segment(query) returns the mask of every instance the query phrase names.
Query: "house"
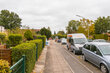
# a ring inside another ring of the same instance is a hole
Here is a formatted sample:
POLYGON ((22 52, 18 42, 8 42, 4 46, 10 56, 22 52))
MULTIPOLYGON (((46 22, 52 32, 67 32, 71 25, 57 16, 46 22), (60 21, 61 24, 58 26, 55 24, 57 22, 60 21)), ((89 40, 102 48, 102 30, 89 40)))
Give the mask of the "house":
POLYGON ((0 32, 5 32, 5 28, 2 26, 0 26, 0 32))

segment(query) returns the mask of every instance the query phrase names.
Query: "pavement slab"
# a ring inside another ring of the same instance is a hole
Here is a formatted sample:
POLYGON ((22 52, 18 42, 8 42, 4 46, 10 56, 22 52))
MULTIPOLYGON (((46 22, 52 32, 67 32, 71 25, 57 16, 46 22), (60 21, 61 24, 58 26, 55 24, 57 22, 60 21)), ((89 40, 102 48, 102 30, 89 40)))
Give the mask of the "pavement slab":
POLYGON ((53 43, 53 41, 51 41, 50 44, 50 48, 47 49, 46 63, 44 70, 44 73, 73 73, 69 67, 61 53, 60 53, 58 49, 60 49, 56 47, 53 43))

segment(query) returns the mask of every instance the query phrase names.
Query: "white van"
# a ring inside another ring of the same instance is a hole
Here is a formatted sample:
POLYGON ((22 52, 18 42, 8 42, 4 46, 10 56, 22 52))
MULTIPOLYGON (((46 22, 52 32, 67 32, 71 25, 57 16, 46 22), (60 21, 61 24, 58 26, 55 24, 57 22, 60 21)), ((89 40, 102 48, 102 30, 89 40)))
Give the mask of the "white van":
POLYGON ((70 50, 74 52, 74 54, 82 54, 82 48, 85 43, 88 42, 88 41, 85 35, 81 33, 75 33, 73 34, 68 34, 67 37, 67 46, 68 50, 70 50))

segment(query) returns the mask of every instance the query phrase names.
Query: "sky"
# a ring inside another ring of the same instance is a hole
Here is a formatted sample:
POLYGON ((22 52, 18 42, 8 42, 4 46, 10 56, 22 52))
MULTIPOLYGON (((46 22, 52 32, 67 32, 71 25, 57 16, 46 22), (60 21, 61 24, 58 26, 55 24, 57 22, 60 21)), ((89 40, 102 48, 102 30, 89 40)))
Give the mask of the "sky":
POLYGON ((66 31, 66 26, 67 26, 69 21, 72 20, 78 20, 82 18, 75 16, 78 15, 82 16, 88 19, 94 20, 98 18, 100 16, 109 16, 110 14, 110 0, 0 0, 0 10, 4 10, 4 9, 17 13, 22 20, 22 25, 28 25, 30 28, 39 29, 43 27, 50 27, 52 32, 61 30, 66 31))

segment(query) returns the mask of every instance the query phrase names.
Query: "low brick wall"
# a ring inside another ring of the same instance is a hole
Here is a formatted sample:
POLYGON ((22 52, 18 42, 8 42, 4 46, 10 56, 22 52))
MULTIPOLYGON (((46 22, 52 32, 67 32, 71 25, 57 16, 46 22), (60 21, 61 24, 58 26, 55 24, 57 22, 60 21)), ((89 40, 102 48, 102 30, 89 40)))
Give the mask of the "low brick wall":
POLYGON ((0 59, 2 59, 8 61, 10 64, 11 66, 11 49, 0 49, 0 59))

